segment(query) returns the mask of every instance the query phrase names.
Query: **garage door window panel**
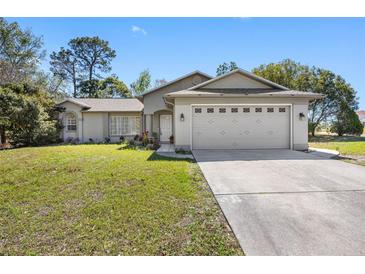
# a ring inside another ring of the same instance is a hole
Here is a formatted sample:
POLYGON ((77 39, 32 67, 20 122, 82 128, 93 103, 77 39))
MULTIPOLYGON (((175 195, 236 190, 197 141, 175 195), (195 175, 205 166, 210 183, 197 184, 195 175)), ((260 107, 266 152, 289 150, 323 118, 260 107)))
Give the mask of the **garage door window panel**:
POLYGON ((197 114, 193 110, 192 133, 192 143, 193 149, 261 149, 286 148, 290 148, 290 123, 289 108, 285 106, 285 113, 279 113, 280 106, 246 106, 226 106, 208 107, 202 108, 202 114, 197 114), (225 108, 227 113, 220 113, 219 108, 225 108), (214 108, 214 113, 208 113, 208 108, 214 108), (256 112, 256 108, 261 108, 261 112, 256 112), (239 113, 234 113, 236 107, 239 113), (273 112, 269 109, 272 108, 273 112))
POLYGON ((202 113, 202 109, 200 108, 195 108, 195 113, 202 113))

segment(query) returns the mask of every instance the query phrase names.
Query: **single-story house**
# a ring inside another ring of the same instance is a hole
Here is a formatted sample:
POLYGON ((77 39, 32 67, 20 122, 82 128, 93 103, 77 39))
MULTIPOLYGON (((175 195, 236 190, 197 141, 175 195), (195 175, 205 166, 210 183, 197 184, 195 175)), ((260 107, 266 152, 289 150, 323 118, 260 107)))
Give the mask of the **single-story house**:
POLYGON ((65 126, 62 133, 63 138, 78 138, 82 142, 88 142, 90 138, 95 141, 109 138, 113 141, 118 141, 121 136, 133 136, 147 130, 151 138, 158 138, 161 143, 168 142, 172 135, 176 147, 181 147, 187 149, 266 149, 283 148, 299 150, 308 149, 308 105, 311 100, 322 99, 322 95, 315 93, 292 90, 241 69, 237 69, 221 76, 212 77, 198 70, 148 91, 136 99, 67 99, 61 103, 65 110, 61 117, 65 126))

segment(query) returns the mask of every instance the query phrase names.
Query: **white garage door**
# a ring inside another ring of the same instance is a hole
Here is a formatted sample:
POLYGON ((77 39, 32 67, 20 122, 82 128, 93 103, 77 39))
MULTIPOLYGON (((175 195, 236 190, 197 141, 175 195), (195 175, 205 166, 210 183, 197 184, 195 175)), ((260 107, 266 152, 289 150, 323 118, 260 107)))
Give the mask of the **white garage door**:
POLYGON ((193 106, 192 135, 193 149, 259 149, 290 148, 290 106, 266 106, 255 105, 241 106, 193 106))

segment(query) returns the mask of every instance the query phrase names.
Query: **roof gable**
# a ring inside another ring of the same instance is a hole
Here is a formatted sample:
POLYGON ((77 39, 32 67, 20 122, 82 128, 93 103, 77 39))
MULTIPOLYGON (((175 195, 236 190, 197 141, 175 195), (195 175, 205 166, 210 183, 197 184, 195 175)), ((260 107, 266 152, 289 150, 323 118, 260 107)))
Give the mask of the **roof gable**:
MULTIPOLYGON (((180 81, 192 76, 196 75, 200 75, 206 77, 204 78, 212 79, 213 77, 207 74, 197 70, 182 76, 166 83, 167 84, 164 84, 155 88, 153 88, 147 91, 140 96, 144 96, 146 95, 154 92, 164 88, 173 84, 180 81)), ((199 82, 195 83, 198 84, 199 84, 199 82)))
POLYGON ((241 69, 238 69, 212 79, 190 88, 187 90, 224 89, 271 89, 288 90, 288 88, 275 83, 246 71, 241 69))

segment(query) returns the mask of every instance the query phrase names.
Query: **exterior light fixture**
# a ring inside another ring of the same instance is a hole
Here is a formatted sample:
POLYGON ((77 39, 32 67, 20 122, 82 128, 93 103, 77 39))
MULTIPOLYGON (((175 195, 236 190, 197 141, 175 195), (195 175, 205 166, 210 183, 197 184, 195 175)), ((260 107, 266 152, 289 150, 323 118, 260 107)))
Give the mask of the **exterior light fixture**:
POLYGON ((299 113, 299 120, 304 120, 305 116, 303 112, 299 113))
POLYGON ((184 115, 182 112, 180 115, 180 120, 182 123, 185 119, 184 115))

